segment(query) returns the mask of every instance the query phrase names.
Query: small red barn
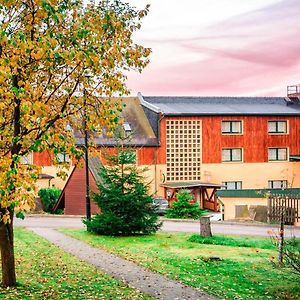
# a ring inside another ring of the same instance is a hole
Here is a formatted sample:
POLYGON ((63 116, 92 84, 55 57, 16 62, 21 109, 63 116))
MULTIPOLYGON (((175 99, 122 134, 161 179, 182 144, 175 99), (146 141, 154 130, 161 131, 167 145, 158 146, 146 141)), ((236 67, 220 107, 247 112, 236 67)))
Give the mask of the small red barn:
MULTIPOLYGON (((64 209, 64 213, 67 215, 86 215, 86 191, 85 172, 86 165, 83 159, 78 163, 77 163, 68 179, 62 192, 55 206, 55 210, 60 209, 64 209)), ((90 189, 91 193, 96 192, 97 190, 97 182, 101 182, 101 178, 98 174, 102 166, 101 160, 97 157, 89 157, 88 161, 89 163, 89 177, 90 189)), ((91 210, 92 214, 99 212, 99 209, 91 198, 91 210)))

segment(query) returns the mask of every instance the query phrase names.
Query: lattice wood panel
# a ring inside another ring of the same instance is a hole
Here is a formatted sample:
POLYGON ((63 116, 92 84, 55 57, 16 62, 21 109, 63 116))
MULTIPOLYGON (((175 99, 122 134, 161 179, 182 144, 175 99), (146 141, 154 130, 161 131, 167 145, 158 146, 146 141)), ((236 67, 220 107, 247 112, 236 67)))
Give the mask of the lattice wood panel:
POLYGON ((167 181, 191 181, 200 180, 201 162, 201 121, 193 120, 168 120, 166 125, 167 167, 167 181))

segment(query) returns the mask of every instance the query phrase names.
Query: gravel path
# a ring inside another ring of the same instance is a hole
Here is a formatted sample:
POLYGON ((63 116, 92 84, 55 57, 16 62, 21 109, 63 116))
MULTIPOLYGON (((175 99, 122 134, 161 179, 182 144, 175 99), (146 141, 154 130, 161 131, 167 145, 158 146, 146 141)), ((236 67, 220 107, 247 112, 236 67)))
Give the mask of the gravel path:
POLYGON ((60 233, 53 229, 49 228, 38 228, 29 227, 30 230, 58 246, 65 251, 77 257, 82 260, 87 262, 115 278, 127 283, 128 285, 141 291, 158 299, 171 300, 179 299, 177 300, 194 299, 208 300, 217 299, 213 297, 193 288, 169 279, 163 276, 145 269, 132 262, 125 260, 100 249, 92 247, 85 243, 60 233))

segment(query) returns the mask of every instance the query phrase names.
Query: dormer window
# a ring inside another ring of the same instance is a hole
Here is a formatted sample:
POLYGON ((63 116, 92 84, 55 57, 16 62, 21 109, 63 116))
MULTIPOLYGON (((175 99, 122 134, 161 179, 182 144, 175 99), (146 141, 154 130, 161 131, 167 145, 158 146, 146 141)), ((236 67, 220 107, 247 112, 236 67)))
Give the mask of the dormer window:
POLYGON ((124 130, 126 133, 130 133, 132 131, 131 127, 129 123, 124 123, 123 126, 124 130))

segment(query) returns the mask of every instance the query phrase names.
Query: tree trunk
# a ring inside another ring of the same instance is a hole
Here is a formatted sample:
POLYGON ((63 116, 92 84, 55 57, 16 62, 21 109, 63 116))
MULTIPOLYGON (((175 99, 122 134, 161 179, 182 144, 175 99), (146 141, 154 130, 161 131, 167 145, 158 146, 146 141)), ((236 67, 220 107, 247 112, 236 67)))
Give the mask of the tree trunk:
POLYGON ((1 252, 2 270, 2 286, 4 287, 15 286, 16 284, 15 262, 14 257, 14 248, 13 225, 13 212, 11 212, 10 215, 11 219, 11 223, 9 224, 0 223, 0 248, 1 252))
POLYGON ((204 237, 210 237, 212 236, 211 229, 210 217, 201 217, 200 220, 200 235, 204 237))

